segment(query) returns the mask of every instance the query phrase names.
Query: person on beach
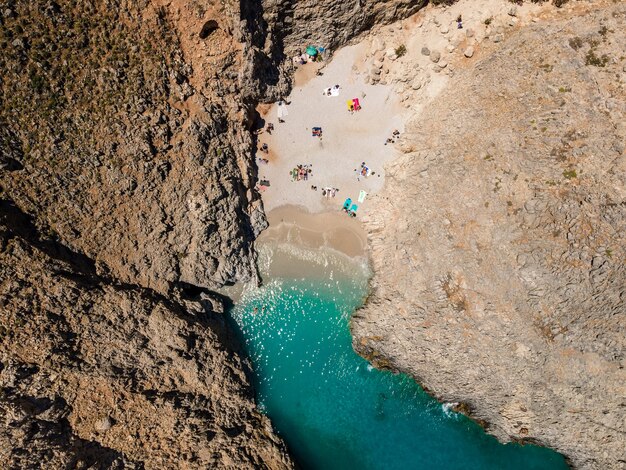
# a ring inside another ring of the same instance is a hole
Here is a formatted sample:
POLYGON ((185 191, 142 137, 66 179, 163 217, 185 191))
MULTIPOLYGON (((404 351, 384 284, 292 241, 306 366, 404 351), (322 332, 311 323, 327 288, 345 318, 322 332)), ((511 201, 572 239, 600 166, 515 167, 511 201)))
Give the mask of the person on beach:
POLYGON ((271 133, 274 129, 274 127, 273 123, 268 123, 266 127, 266 132, 271 135, 271 133))
POLYGON ((267 143, 263 143, 260 149, 263 152, 267 154, 269 152, 269 148, 267 143))

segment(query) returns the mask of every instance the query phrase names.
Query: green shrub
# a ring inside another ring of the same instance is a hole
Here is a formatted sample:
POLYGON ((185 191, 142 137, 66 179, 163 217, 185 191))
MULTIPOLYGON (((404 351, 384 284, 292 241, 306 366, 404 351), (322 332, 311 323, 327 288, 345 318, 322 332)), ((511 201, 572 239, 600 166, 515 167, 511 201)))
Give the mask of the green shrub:
POLYGON ((403 44, 395 48, 395 53, 397 56, 399 58, 405 55, 407 51, 406 46, 403 44))
POLYGON ((584 44, 583 40, 579 37, 574 37, 569 40, 569 44, 572 49, 576 50, 580 49, 583 45, 584 44))
POLYGON ((591 48, 587 53, 585 59, 585 65, 592 65, 598 67, 605 67, 609 61, 609 57, 605 54, 601 56, 596 56, 595 49, 591 48))
POLYGON ((577 174, 575 169, 571 169, 573 170, 567 170, 563 171, 563 176, 567 179, 573 179, 577 177, 577 174))

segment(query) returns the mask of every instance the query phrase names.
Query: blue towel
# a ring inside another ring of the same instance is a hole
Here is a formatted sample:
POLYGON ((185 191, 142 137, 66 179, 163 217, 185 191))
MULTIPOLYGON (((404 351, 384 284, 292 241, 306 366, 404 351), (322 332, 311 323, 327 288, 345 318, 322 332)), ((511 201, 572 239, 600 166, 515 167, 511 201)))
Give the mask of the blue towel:
POLYGON ((347 198, 344 203, 343 205, 343 209, 348 209, 348 208, 352 202, 351 198, 347 198))
POLYGON ((352 204, 352 205, 349 210, 353 212, 356 212, 358 208, 359 207, 355 204, 352 204))

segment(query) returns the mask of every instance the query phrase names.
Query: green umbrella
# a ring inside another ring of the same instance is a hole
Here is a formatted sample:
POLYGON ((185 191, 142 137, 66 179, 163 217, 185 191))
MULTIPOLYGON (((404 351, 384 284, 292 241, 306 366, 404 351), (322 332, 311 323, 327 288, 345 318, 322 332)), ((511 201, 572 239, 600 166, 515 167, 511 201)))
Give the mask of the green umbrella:
POLYGON ((306 53, 311 56, 313 56, 317 55, 318 51, 317 50, 314 46, 308 46, 306 50, 306 53))

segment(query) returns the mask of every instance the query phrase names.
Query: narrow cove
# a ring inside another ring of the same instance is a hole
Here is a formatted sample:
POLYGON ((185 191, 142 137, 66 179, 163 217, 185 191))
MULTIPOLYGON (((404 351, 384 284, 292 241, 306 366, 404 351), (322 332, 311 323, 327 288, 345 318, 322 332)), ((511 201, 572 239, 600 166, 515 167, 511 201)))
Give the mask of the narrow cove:
POLYGON ((328 249, 311 250, 291 243, 266 242, 260 246, 260 266, 264 281, 262 288, 245 287, 230 313, 253 365, 258 406, 271 418, 274 428, 285 439, 299 466, 312 469, 400 469, 413 468, 446 469, 563 469, 568 467, 561 455, 548 449, 529 445, 501 444, 464 416, 453 412, 425 393, 415 381, 406 375, 377 370, 353 351, 349 329, 350 316, 362 303, 367 293, 369 273, 365 259, 348 257, 328 249))

